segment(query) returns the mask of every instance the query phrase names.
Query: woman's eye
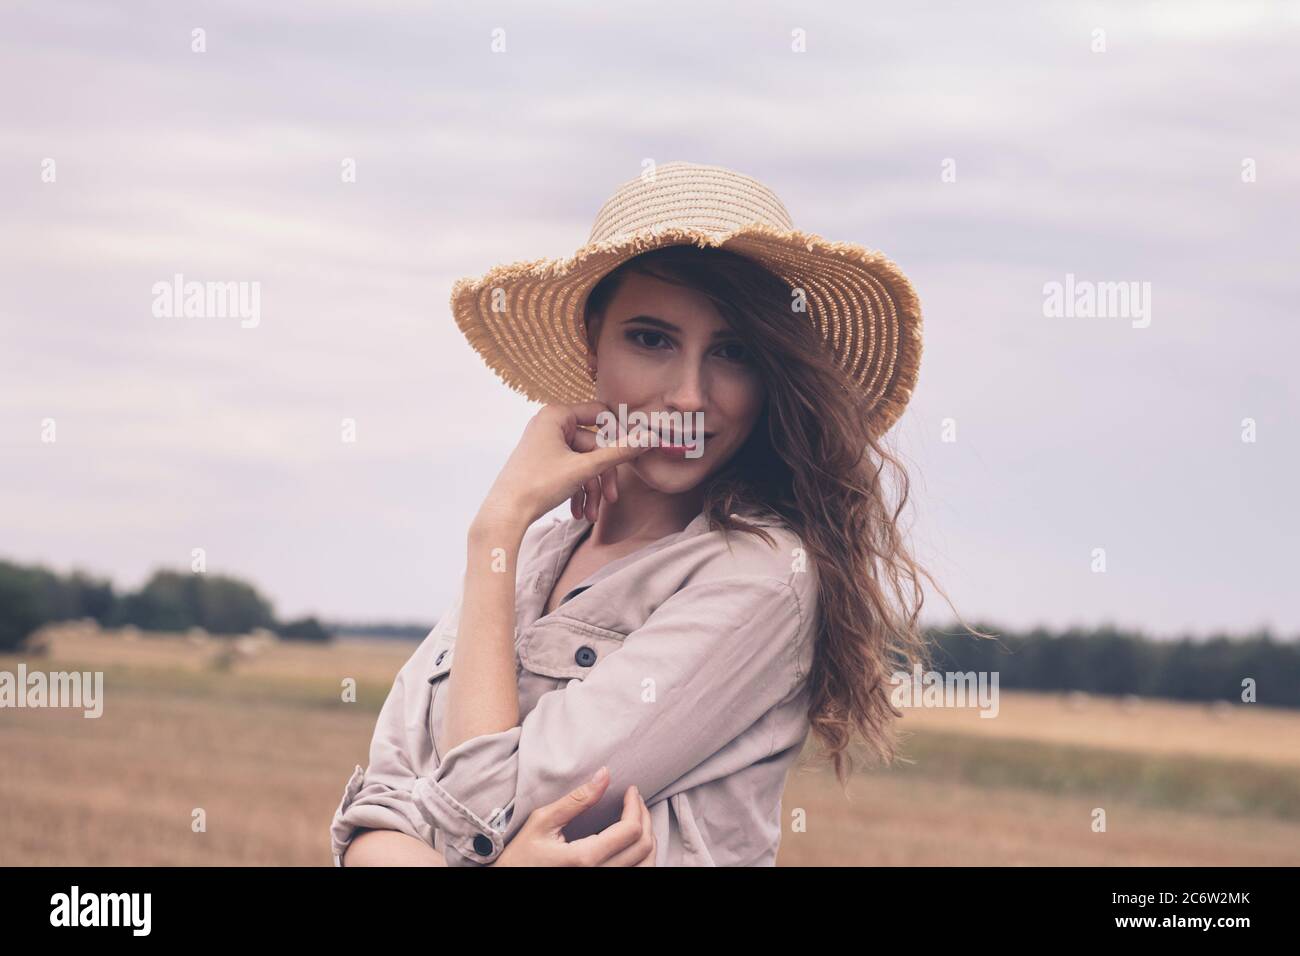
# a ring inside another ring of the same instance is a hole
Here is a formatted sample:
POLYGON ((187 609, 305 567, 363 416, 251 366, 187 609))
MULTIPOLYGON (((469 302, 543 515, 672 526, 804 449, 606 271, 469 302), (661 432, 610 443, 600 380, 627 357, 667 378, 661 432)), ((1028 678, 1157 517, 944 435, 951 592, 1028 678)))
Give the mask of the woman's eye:
POLYGON ((658 349, 662 347, 662 343, 666 343, 666 338, 662 333, 651 330, 635 330, 629 333, 629 337, 638 344, 646 348, 653 349, 658 349))
POLYGON ((747 360, 747 354, 743 346, 737 342, 731 342, 721 347, 718 351, 723 357, 733 361, 740 361, 742 362, 747 360))

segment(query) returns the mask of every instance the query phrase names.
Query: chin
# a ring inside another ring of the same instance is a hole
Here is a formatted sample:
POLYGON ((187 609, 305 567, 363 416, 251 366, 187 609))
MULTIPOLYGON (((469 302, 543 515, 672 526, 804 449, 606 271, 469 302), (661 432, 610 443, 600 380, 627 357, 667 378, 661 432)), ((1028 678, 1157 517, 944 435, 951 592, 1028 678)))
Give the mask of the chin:
POLYGON ((710 469, 704 462, 703 458, 670 460, 654 458, 650 458, 651 452, 633 462, 635 472, 645 485, 662 494, 679 494, 692 490, 709 477, 710 469))

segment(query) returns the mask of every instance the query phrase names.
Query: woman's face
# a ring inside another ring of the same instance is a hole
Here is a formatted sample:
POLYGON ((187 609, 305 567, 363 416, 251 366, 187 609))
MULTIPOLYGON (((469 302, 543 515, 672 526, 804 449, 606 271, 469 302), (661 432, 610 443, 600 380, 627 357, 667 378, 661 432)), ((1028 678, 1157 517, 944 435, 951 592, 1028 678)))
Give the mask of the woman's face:
POLYGON ((653 448, 628 463, 644 484, 667 495, 689 491, 722 468, 748 438, 762 410, 766 390, 742 345, 708 297, 694 290, 636 273, 626 275, 610 300, 600 325, 592 361, 596 370, 596 398, 617 413, 623 403, 629 416, 634 412, 680 412, 687 428, 701 422, 703 430, 702 454, 691 458, 680 450, 653 448))

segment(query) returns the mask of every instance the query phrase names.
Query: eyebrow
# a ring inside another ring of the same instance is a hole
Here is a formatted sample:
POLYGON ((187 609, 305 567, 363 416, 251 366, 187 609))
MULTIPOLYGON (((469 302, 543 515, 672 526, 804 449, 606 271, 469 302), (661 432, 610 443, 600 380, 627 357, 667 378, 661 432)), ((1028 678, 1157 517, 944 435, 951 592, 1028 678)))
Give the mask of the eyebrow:
MULTIPOLYGON (((624 320, 623 324, 640 323, 663 329, 663 330, 680 334, 682 330, 677 326, 665 320, 650 315, 636 315, 624 320)), ((735 332, 729 328, 715 330, 712 336, 713 339, 735 337, 735 332)))

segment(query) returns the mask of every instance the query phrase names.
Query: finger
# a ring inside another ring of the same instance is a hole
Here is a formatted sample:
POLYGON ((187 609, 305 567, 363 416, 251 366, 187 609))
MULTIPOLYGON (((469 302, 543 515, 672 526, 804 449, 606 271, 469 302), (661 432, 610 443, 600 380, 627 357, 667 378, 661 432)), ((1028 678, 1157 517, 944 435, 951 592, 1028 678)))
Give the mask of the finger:
POLYGON ((577 429, 569 443, 571 448, 576 452, 585 453, 590 451, 600 446, 600 438, 597 432, 584 429, 577 429))
POLYGON ((644 804, 635 786, 629 786, 625 794, 623 816, 619 822, 636 825, 636 839, 631 844, 602 863, 601 866, 622 867, 636 866, 646 855, 645 843, 650 836, 648 829, 648 814, 643 815, 644 804))
MULTIPOLYGON (((579 429, 568 442, 571 449, 575 452, 582 455, 589 455, 599 449, 624 446, 630 440, 627 433, 621 432, 616 440, 618 444, 607 443, 604 437, 594 432, 579 429)), ((590 473, 591 469, 586 469, 590 473)))
POLYGON ((633 787, 629 786, 624 794, 622 811, 618 821, 596 834, 573 841, 565 848, 568 858, 568 866, 631 866, 640 854, 635 852, 642 835, 638 803, 633 787))
POLYGON ((573 494, 570 499, 571 513, 574 519, 578 519, 582 517, 584 493, 581 488, 573 494))
POLYGON ((642 799, 641 803, 644 820, 644 827, 649 836, 649 850, 643 859, 634 865, 643 867, 647 866, 654 867, 657 855, 657 840, 654 835, 652 818, 649 810, 642 799))
POLYGON ((593 449, 573 457, 573 480, 583 481, 590 477, 607 471, 621 463, 632 460, 648 451, 652 446, 648 437, 649 431, 638 428, 630 431, 626 438, 617 444, 594 447, 593 449))
POLYGON ((613 430, 613 437, 611 441, 609 429, 602 429, 592 430, 585 428, 576 428, 568 439, 568 443, 573 450, 582 453, 587 453, 597 448, 621 445, 627 442, 630 434, 643 432, 652 436, 652 432, 638 424, 631 429, 624 430, 619 423, 610 423, 615 426, 613 430))
POLYGON ((599 401, 569 405, 560 404, 544 406, 536 417, 558 428, 568 442, 572 444, 576 437, 588 430, 582 426, 599 427, 616 420, 613 411, 599 401))
POLYGON ((640 824, 634 821, 620 820, 599 833, 570 842, 559 848, 559 857, 562 862, 556 865, 580 867, 601 867, 605 861, 615 856, 639 840, 641 833, 640 824))
POLYGON ((644 829, 640 814, 640 799, 633 786, 629 786, 625 792, 623 809, 620 824, 636 826, 636 838, 631 844, 597 865, 604 867, 633 867, 642 855, 641 844, 644 838, 644 829))
POLYGON ((592 523, 596 522, 598 515, 601 496, 600 482, 596 477, 592 477, 584 483, 586 495, 586 505, 585 514, 592 523))
POLYGON ((608 769, 602 766, 593 777, 566 795, 532 812, 546 829, 558 830, 586 810, 597 803, 608 787, 610 780, 608 769))
POLYGON ((633 865, 640 866, 653 865, 653 860, 656 848, 656 844, 653 829, 653 821, 648 807, 638 791, 638 800, 643 829, 641 845, 645 846, 645 854, 633 865))
POLYGON ((572 404, 567 406, 568 411, 573 417, 574 423, 578 425, 598 425, 601 413, 614 414, 607 404, 596 401, 589 402, 572 404))
POLYGON ((603 404, 594 402, 577 405, 558 404, 545 406, 533 417, 539 427, 556 430, 567 444, 573 447, 575 442, 588 440, 582 436, 593 436, 597 434, 597 430, 608 431, 609 424, 617 421, 617 416, 603 404))
POLYGON ((615 468, 601 474, 600 478, 602 493, 605 500, 611 503, 616 502, 618 497, 617 488, 617 469, 615 468))
MULTIPOLYGON (((562 858, 567 861, 564 865, 587 867, 604 866, 609 861, 620 858, 629 847, 634 847, 642 836, 640 824, 635 815, 636 806, 633 797, 633 787, 625 791, 623 813, 618 821, 600 832, 571 842, 561 849, 562 858)), ((631 865, 624 862, 608 865, 631 865)))

